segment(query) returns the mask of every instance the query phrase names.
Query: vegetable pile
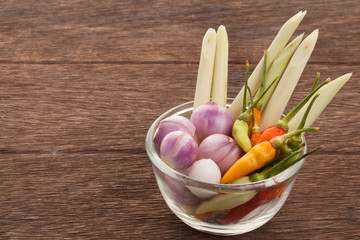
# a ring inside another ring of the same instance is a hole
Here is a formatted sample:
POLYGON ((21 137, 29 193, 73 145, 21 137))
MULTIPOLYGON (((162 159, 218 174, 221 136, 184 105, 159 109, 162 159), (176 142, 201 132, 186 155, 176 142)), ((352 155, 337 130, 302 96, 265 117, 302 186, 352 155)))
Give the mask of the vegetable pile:
MULTIPOLYGON (((311 126, 316 119, 351 76, 350 72, 330 82, 329 78, 319 84, 320 75, 318 72, 309 94, 282 118, 282 115, 315 46, 319 31, 315 30, 303 40, 304 33, 296 37, 289 44, 288 42, 307 12, 301 11, 289 19, 281 28, 275 38, 249 77, 249 63, 246 62, 245 84, 231 104, 227 107, 228 39, 225 27, 221 25, 217 31, 209 29, 203 37, 193 109, 190 119, 180 116, 172 116, 161 121, 153 139, 155 147, 163 161, 176 170, 197 180, 218 184, 242 184, 260 181, 275 176, 322 147, 317 147, 305 154, 301 153, 303 149, 302 135, 309 131, 318 131, 319 129, 311 126)), ((218 223, 225 224, 236 222, 258 207, 280 197, 286 185, 286 181, 273 188, 258 192, 251 191, 235 194, 223 194, 188 186, 189 191, 202 201, 197 205, 195 215, 199 218, 205 218, 217 211, 225 211, 218 223)))

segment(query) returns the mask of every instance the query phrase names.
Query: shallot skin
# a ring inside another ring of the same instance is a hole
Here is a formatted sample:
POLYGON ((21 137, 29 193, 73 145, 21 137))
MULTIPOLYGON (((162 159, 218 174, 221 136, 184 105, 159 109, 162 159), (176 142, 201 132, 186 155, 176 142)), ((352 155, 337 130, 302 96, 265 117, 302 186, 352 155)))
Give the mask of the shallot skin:
MULTIPOLYGON (((219 184, 221 180, 221 173, 219 168, 215 162, 213 160, 209 159, 200 159, 195 162, 192 166, 189 172, 188 176, 197 180, 203 181, 208 183, 219 184)), ((218 194, 217 193, 209 190, 197 188, 197 187, 188 186, 188 188, 194 195, 203 200, 205 200, 209 199, 214 196, 218 194)))
POLYGON ((166 135, 162 142, 160 146, 160 153, 161 159, 165 162, 170 166, 177 170, 183 170, 187 169, 192 166, 198 154, 198 145, 194 137, 185 132, 179 131, 175 131, 166 135))
POLYGON ((234 122, 234 118, 228 109, 220 105, 213 102, 209 102, 198 107, 192 114, 190 119, 196 128, 196 135, 199 139, 201 141, 208 136, 213 134, 220 133, 226 135, 231 136, 232 130, 232 126, 234 122))
POLYGON ((223 134, 213 134, 204 139, 201 143, 199 147, 198 159, 210 158, 217 164, 220 169, 222 174, 224 174, 244 153, 233 138, 223 134))
POLYGON ((174 131, 182 131, 188 133, 192 136, 196 135, 195 134, 195 127, 191 121, 187 118, 182 116, 171 116, 161 121, 153 139, 154 144, 157 151, 160 151, 160 146, 162 141, 166 135, 174 131))

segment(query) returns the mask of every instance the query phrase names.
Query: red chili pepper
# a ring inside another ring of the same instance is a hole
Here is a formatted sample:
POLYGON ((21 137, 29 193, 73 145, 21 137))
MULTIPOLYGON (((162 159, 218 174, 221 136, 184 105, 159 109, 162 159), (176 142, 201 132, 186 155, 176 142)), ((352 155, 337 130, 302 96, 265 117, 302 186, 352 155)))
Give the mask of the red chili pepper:
POLYGON ((219 224, 227 224, 235 222, 240 220, 258 207, 267 203, 275 199, 280 197, 282 194, 286 185, 286 181, 273 188, 270 188, 260 192, 255 195, 251 200, 230 210, 224 218, 219 221, 219 224))
MULTIPOLYGON (((287 133, 288 129, 288 124, 291 119, 292 119, 293 115, 307 103, 310 99, 323 85, 327 84, 330 80, 331 79, 327 79, 318 86, 315 89, 314 86, 313 86, 310 92, 307 97, 306 97, 296 106, 286 115, 283 119, 279 120, 276 126, 272 126, 264 130, 260 137, 256 143, 257 144, 261 143, 262 142, 271 140, 274 137, 283 135, 283 134, 287 133)), ((304 115, 304 117, 303 121, 305 121, 307 116, 308 115, 304 115)), ((318 75, 317 78, 314 83, 316 83, 318 79, 318 75)))
POLYGON ((269 141, 273 138, 277 136, 280 136, 286 134, 287 132, 281 128, 277 126, 271 126, 263 131, 261 135, 258 139, 255 145, 256 145, 260 143, 265 141, 269 141))
MULTIPOLYGON (((253 121, 251 122, 253 126, 252 125, 251 132, 251 143, 252 147, 256 145, 256 143, 260 137, 261 135, 260 126, 259 128, 260 121, 258 120, 258 116, 259 118, 261 114, 260 111, 256 108, 257 109, 254 108, 253 112, 252 110, 252 117, 250 114, 250 116, 253 121), (256 109, 258 111, 258 115, 256 112, 256 109)), ((250 128, 250 123, 249 126, 250 128)))

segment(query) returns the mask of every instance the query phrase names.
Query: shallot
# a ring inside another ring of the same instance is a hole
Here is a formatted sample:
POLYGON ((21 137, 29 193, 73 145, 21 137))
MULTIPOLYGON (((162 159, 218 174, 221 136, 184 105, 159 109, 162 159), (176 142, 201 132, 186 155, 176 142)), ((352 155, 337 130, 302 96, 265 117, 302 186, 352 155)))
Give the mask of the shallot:
POLYGON ((162 142, 160 146, 160 153, 161 159, 165 162, 170 166, 177 170, 184 170, 189 168, 193 164, 196 159, 198 152, 198 145, 194 137, 185 132, 179 131, 175 131, 166 135, 162 142))
POLYGON ((199 140, 201 141, 210 135, 219 133, 224 134, 230 136, 232 131, 232 126, 234 122, 234 119, 231 113, 224 107, 220 105, 213 102, 209 102, 200 106, 195 110, 193 112, 190 119, 193 124, 195 125, 196 129, 195 133, 199 140))
POLYGON ((153 139, 155 147, 157 151, 160 151, 160 147, 161 143, 165 136, 171 132, 176 131, 182 131, 188 133, 192 136, 196 135, 195 134, 195 127, 191 121, 187 118, 182 116, 171 116, 161 121, 153 139))
POLYGON ((201 143, 199 147, 199 151, 198 156, 199 159, 209 158, 213 160, 217 164, 220 169, 222 174, 224 174, 244 153, 233 138, 223 134, 213 134, 204 139, 201 143))
MULTIPOLYGON (((221 179, 221 173, 219 168, 215 162, 213 160, 209 159, 200 159, 195 162, 192 166, 189 173, 189 177, 208 183, 219 184, 221 179)), ((196 187, 190 186, 188 186, 189 189, 194 195, 203 200, 205 200, 209 199, 214 196, 218 194, 217 193, 209 190, 201 189, 196 187)))

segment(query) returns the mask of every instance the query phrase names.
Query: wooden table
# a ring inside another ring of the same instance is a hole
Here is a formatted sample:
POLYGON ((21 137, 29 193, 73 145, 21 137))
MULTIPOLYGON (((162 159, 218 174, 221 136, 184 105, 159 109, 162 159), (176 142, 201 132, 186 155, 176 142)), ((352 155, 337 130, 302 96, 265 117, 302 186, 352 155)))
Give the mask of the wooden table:
POLYGON ((296 32, 308 34, 317 27, 321 30, 318 43, 287 108, 294 106, 309 90, 317 72, 321 72, 321 81, 329 76, 334 79, 348 72, 354 72, 353 76, 322 114, 314 125, 321 127, 321 132, 308 137, 309 146, 325 145, 324 149, 310 157, 299 174, 292 193, 279 213, 268 223, 255 231, 227 239, 360 239, 360 146, 359 97, 360 5, 357 0, 347 1, 206 1, 196 2, 184 0, 176 2, 167 1, 4 1, 0 3, 0 181, 0 239, 216 239, 220 238, 191 229, 171 213, 160 195, 144 145, 147 129, 158 116, 169 108, 193 99, 202 37, 209 27, 217 28, 221 24, 226 26, 229 38, 229 72, 228 97, 234 97, 244 83, 244 62, 248 59, 252 70, 284 22, 301 9, 309 11, 296 32))

